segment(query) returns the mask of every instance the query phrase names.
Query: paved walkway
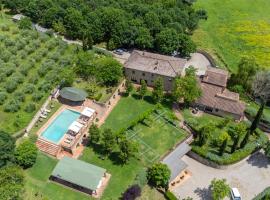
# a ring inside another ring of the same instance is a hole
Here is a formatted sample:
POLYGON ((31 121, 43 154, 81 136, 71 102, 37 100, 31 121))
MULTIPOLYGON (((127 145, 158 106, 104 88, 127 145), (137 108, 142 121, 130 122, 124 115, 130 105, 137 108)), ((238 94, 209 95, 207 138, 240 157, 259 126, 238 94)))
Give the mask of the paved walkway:
POLYGON ((231 168, 223 170, 216 169, 206 166, 187 156, 185 156, 181 159, 188 165, 188 170, 192 172, 192 176, 181 185, 173 190, 177 197, 185 198, 189 196, 196 200, 206 200, 211 199, 210 194, 209 187, 210 183, 213 178, 219 178, 217 179, 226 178, 231 187, 237 187, 239 190, 244 200, 249 200, 253 199, 256 195, 263 191, 266 187, 270 186, 270 161, 260 152, 255 154, 241 164, 241 165, 229 167, 231 168))

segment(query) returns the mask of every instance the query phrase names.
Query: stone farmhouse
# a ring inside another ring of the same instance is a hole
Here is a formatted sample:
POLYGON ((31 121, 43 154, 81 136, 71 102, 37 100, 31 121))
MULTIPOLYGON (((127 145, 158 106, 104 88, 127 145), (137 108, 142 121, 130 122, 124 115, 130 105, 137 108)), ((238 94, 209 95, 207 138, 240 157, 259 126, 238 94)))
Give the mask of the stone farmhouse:
POLYGON ((198 108, 208 113, 223 117, 227 116, 231 117, 236 120, 242 120, 244 116, 245 104, 240 99, 238 93, 232 92, 226 88, 229 75, 227 71, 217 68, 209 67, 204 75, 200 77, 199 82, 200 86, 202 90, 202 96, 193 104, 198 108))
POLYGON ((185 71, 185 67, 187 60, 185 59, 168 56, 157 54, 142 51, 134 50, 127 61, 124 66, 125 70, 125 74, 126 78, 132 81, 132 82, 140 84, 143 79, 149 87, 154 86, 154 81, 159 77, 163 79, 164 83, 164 89, 167 91, 171 91, 173 87, 173 81, 175 77, 179 76, 183 76, 185 71))
MULTIPOLYGON (((240 102, 239 94, 230 91, 226 88, 229 75, 228 71, 209 66, 204 71, 204 73, 197 73, 200 86, 202 90, 202 95, 193 105, 201 110, 215 115, 224 117, 227 116, 231 117, 236 120, 242 120, 244 116, 245 105, 241 100, 240 102)), ((153 87, 155 79, 159 77, 163 78, 165 91, 170 91, 172 90, 175 77, 185 75, 185 69, 191 65, 188 59, 179 58, 146 52, 142 51, 134 50, 124 65, 125 74, 126 78, 132 81, 132 82, 140 84, 143 79, 149 87, 153 87)))

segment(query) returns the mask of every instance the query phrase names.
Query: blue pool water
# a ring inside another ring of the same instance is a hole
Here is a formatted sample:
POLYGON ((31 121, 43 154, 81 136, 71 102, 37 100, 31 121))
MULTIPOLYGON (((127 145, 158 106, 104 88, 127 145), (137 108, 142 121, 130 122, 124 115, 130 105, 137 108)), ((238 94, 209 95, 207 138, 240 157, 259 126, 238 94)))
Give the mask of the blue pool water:
POLYGON ((42 134, 41 136, 47 140, 52 141, 50 142, 58 143, 66 132, 67 132, 69 127, 72 123, 74 121, 78 119, 80 115, 80 113, 66 109, 67 110, 62 111, 47 128, 42 134))

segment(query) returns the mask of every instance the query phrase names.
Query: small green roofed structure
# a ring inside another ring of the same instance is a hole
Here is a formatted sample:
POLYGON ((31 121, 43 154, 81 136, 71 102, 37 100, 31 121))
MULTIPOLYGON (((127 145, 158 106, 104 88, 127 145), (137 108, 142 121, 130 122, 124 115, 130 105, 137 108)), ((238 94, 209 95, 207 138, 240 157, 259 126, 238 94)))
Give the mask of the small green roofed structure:
POLYGON ((80 102, 85 100, 87 96, 87 93, 83 90, 77 88, 71 87, 65 87, 61 89, 59 93, 62 98, 75 102, 80 102))
POLYGON ((88 194, 95 194, 97 189, 102 185, 102 178, 106 176, 106 170, 100 167, 78 160, 68 157, 64 156, 58 163, 54 169, 51 175, 50 179, 54 181, 64 185, 78 190, 82 192, 84 192, 88 194))

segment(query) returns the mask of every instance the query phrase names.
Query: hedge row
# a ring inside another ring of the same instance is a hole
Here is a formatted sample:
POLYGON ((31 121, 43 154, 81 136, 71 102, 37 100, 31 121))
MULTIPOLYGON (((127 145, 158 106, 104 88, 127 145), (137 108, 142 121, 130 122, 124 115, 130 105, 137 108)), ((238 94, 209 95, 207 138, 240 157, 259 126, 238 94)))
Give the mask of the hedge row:
POLYGON ((258 138, 254 141, 249 143, 242 149, 237 150, 232 154, 223 153, 225 154, 221 157, 218 155, 214 153, 208 151, 200 147, 193 145, 192 146, 192 151, 205 158, 211 161, 220 165, 227 165, 236 163, 241 160, 245 158, 249 155, 254 152, 258 149, 258 147, 257 143, 262 144, 263 144, 268 140, 266 136, 261 132, 257 133, 259 134, 258 138))
POLYGON ((167 200, 178 200, 178 199, 172 192, 168 191, 164 194, 164 195, 167 200))

